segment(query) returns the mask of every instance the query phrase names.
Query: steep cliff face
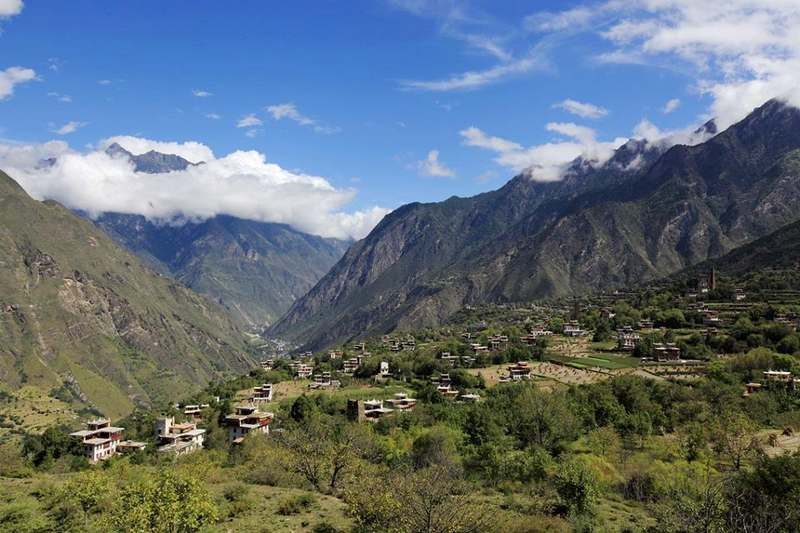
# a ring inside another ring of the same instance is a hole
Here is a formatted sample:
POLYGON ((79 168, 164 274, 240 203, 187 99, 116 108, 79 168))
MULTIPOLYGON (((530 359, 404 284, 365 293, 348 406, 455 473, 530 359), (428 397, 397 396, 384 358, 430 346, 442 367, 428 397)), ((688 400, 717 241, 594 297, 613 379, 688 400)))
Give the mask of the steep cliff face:
POLYGON ((663 276, 708 258, 715 257, 799 218, 793 206, 800 198, 800 178, 797 157, 800 146, 800 111, 771 100, 738 124, 697 146, 658 147, 639 141, 628 142, 601 168, 591 168, 577 160, 560 183, 536 183, 520 175, 497 191, 466 199, 454 198, 438 204, 410 204, 389 215, 367 238, 356 244, 334 268, 269 331, 276 336, 285 336, 313 347, 364 334, 437 323, 469 302, 519 300, 568 294, 663 276))
POLYGON ((175 282, 142 266, 138 259, 115 244, 104 232, 54 202, 39 202, 32 199, 9 177, 0 171, 0 382, 7 387, 33 386, 46 392, 64 388, 74 392, 74 409, 93 408, 115 417, 129 412, 134 405, 176 399, 209 380, 251 368, 253 363, 241 333, 222 308, 175 282))

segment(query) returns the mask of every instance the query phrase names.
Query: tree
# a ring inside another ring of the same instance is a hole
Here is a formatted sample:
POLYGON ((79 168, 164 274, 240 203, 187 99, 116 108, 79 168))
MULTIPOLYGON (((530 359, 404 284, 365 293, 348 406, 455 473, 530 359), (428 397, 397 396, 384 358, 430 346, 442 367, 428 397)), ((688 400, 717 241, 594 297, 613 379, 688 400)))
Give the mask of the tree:
POLYGON ((757 442, 755 438, 755 433, 759 427, 742 413, 727 413, 720 418, 716 425, 714 433, 715 437, 715 450, 719 453, 727 456, 737 471, 741 468, 742 461, 747 454, 757 449, 757 442))
POLYGON ((597 495, 597 482, 593 475, 584 464, 577 461, 568 461, 561 464, 554 480, 558 494, 571 513, 584 514, 591 512, 597 495))
POLYGON ((524 386, 522 392, 514 403, 513 419, 511 425, 524 448, 529 445, 541 446, 551 452, 559 450, 564 441, 574 438, 577 433, 578 422, 565 395, 557 392, 544 392, 534 387, 524 386))
POLYGON ((49 503, 50 513, 54 519, 59 531, 88 531, 91 516, 99 512, 103 501, 108 496, 111 485, 107 475, 100 471, 93 470, 81 473, 68 481, 54 493, 53 498, 49 503))
POLYGON ((370 476, 344 493, 350 513, 354 518, 360 531, 404 533, 474 533, 499 530, 499 524, 485 507, 471 501, 468 488, 455 471, 446 467, 438 465, 413 472, 401 471, 370 476))
POLYGON ((294 401, 291 407, 290 416, 294 421, 299 422, 307 420, 317 412, 317 406, 309 397, 303 394, 294 401))
POLYGON ((286 468, 302 477, 318 491, 337 491, 343 478, 353 470, 368 447, 366 436, 362 427, 355 424, 335 421, 324 415, 318 415, 306 421, 302 426, 286 429, 275 437, 277 442, 288 452, 286 456, 286 468))
POLYGON ((142 480, 123 487, 109 519, 111 530, 130 533, 190 533, 198 531, 217 520, 218 512, 209 493, 205 489, 199 479, 186 475, 179 475, 170 469, 146 477, 142 480))
POLYGON ((452 430, 442 427, 435 427, 421 435, 413 442, 411 453, 411 459, 412 463, 415 468, 424 468, 436 465, 454 465, 458 463, 456 447, 457 437, 452 430))
POLYGON ((609 322, 606 320, 599 320, 594 332, 593 337, 593 342, 603 342, 608 341, 611 337, 611 330, 609 322))

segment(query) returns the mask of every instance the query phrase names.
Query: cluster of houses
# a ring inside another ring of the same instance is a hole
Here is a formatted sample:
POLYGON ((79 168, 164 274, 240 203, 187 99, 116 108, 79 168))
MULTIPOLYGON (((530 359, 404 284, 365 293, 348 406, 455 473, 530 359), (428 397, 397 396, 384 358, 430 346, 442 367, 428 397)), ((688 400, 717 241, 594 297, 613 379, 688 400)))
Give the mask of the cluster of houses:
POLYGON ((763 379, 763 383, 759 382, 751 382, 745 385, 745 389, 744 396, 748 396, 757 392, 766 386, 767 388, 782 387, 792 390, 797 390, 800 385, 800 378, 795 377, 791 371, 785 371, 770 370, 762 372, 763 379))
POLYGON ((382 339, 383 346, 393 352, 408 351, 416 351, 416 340, 411 336, 409 336, 404 339, 399 339, 385 334, 382 339))
POLYGON ((441 359, 449 363, 452 368, 463 367, 467 368, 472 366, 475 362, 475 358, 470 356, 464 356, 452 355, 451 352, 443 351, 440 355, 441 359))
POLYGON ((431 378, 432 383, 436 386, 437 392, 447 399, 460 401, 463 402, 476 402, 480 400, 480 396, 476 394, 463 393, 453 386, 449 374, 441 374, 440 376, 431 378))
POLYGON ((312 365, 303 362, 299 360, 291 362, 289 366, 292 373, 296 378, 301 379, 307 379, 311 377, 314 369, 312 365))
MULTIPOLYGON (((143 450, 147 447, 147 443, 121 439, 124 432, 124 427, 112 426, 108 419, 101 418, 86 422, 86 428, 69 434, 72 438, 79 439, 83 446, 84 455, 90 462, 94 463, 111 458, 119 453, 126 453, 143 450)), ((182 455, 201 449, 203 445, 205 430, 197 428, 195 422, 188 422, 176 424, 173 417, 163 417, 156 420, 155 431, 156 451, 161 452, 182 455)))
POLYGON ((553 332, 542 325, 538 325, 530 329, 528 333, 520 338, 522 342, 528 345, 534 345, 539 338, 552 336, 553 332))
POLYGON ((417 399, 409 397, 406 393, 396 393, 391 399, 383 400, 358 400, 352 399, 348 400, 346 409, 347 417, 352 420, 360 422, 367 421, 373 422, 383 417, 397 413, 407 412, 414 409, 417 403, 417 399))
POLYGON ((322 372, 315 374, 313 382, 309 384, 309 388, 316 389, 333 389, 337 388, 341 386, 340 380, 332 379, 332 373, 329 371, 322 371, 322 372))

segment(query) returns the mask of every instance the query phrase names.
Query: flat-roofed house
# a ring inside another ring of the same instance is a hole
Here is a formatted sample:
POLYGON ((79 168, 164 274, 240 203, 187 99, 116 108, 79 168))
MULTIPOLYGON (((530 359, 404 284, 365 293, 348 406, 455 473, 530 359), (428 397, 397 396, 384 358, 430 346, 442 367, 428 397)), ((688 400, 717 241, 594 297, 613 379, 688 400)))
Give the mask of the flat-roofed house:
POLYGON ((577 337, 582 336, 586 334, 586 331, 581 328, 579 322, 575 321, 570 321, 564 325, 562 332, 564 336, 577 337))
POLYGON ((390 406, 390 408, 395 410, 399 412, 407 411, 413 409, 417 403, 417 399, 409 397, 406 393, 399 392, 399 393, 394 394, 393 398, 389 399, 384 402, 390 406))
POLYGON ((640 335, 634 331, 629 327, 619 329, 617 333, 618 345, 618 349, 621 351, 634 351, 641 339, 640 335))
POLYGON ((235 407, 235 412, 226 416, 224 422, 228 428, 229 438, 233 443, 237 444, 241 442, 246 435, 253 434, 268 434, 270 424, 274 418, 274 414, 270 412, 262 412, 254 405, 240 405, 235 407))
POLYGON ((313 373, 313 366, 307 364, 300 361, 295 361, 290 364, 290 369, 297 378, 302 379, 306 379, 311 377, 313 373))
POLYGON ((206 430, 198 428, 195 423, 189 422, 176 424, 173 417, 164 417, 156 420, 155 430, 158 443, 157 452, 172 453, 176 455, 184 455, 202 449, 206 430))
POLYGON ((532 370, 528 363, 524 361, 518 361, 516 364, 508 367, 509 376, 508 376, 511 381, 529 380, 531 378, 531 374, 532 370))
POLYGON ((363 358, 360 356, 355 356, 357 357, 352 357, 344 361, 343 368, 343 372, 347 374, 352 374, 356 372, 363 362, 363 358))
POLYGON ((384 406, 382 400, 364 400, 364 415, 367 420, 374 420, 390 414, 394 412, 394 410, 384 406))
POLYGON ((656 360, 660 362, 669 361, 678 361, 681 357, 681 349, 674 343, 655 343, 653 346, 653 353, 656 360))
POLYGON ((254 387, 250 400, 255 403, 268 402, 272 401, 273 392, 273 388, 271 383, 263 383, 262 385, 254 387))
POLYGON ((92 463, 111 457, 117 453, 117 448, 122 439, 124 428, 111 426, 109 419, 100 418, 86 422, 86 429, 71 433, 71 437, 78 439, 82 442, 84 454, 92 463))

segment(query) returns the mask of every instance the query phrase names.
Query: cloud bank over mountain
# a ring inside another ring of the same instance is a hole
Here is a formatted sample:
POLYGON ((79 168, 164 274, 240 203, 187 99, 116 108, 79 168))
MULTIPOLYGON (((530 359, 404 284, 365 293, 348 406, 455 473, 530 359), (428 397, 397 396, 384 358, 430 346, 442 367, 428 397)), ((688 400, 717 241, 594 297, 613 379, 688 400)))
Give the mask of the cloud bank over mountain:
POLYGON ((0 142, 0 167, 12 176, 35 198, 55 200, 70 208, 84 210, 93 216, 108 212, 140 214, 154 220, 175 224, 226 214, 245 219, 288 224, 301 231, 325 237, 358 239, 366 235, 389 210, 376 206, 359 211, 345 210, 357 195, 357 190, 335 188, 326 178, 286 170, 257 151, 236 151, 217 159, 208 146, 196 142, 164 142, 128 136, 118 136, 103 140, 94 147, 82 152, 72 149, 66 142, 54 141, 38 144, 0 142), (116 142, 135 156, 152 150, 181 156, 194 163, 204 162, 181 171, 153 174, 137 172, 128 157, 107 154, 104 149, 116 142))

